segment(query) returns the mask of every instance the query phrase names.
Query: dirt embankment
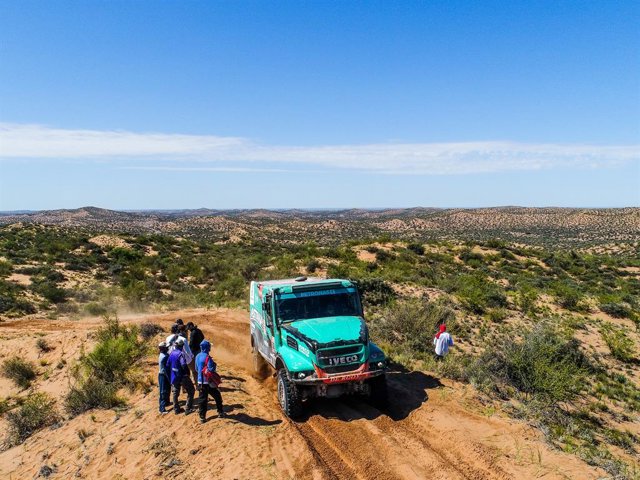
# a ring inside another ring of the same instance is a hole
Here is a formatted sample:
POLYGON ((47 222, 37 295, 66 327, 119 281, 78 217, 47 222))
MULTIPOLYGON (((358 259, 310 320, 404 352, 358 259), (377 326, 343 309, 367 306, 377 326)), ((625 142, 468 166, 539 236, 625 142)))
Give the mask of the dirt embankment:
MULTIPOLYGON (((200 425, 197 416, 157 415, 157 391, 131 396, 127 411, 93 411, 32 436, 25 444, 0 453, 0 473, 7 479, 36 478, 44 464, 53 470, 49 478, 132 479, 173 478, 276 479, 444 479, 599 478, 603 473, 568 455, 550 449, 534 430, 489 411, 482 411, 468 387, 439 380, 424 372, 390 372, 389 379, 391 406, 383 412, 355 398, 310 403, 306 418, 294 423, 283 417, 276 401, 273 378, 258 380, 250 374, 247 313, 236 310, 192 310, 163 315, 131 316, 122 319, 128 322, 154 321, 167 329, 177 316, 196 322, 214 344, 213 352, 224 380, 222 391, 229 419, 217 419, 211 404, 208 423, 200 425)), ((37 382, 37 387, 60 398, 69 386, 69 371, 83 344, 90 346, 89 334, 100 322, 91 319, 78 322, 62 321, 17 320, 0 324, 0 355, 19 354, 36 361, 38 356, 35 341, 42 332, 53 350, 39 356, 51 365, 48 375, 37 382)), ((150 376, 155 376, 155 358, 149 358, 143 366, 150 376)), ((10 395, 18 391, 3 378, 0 387, 10 395)))

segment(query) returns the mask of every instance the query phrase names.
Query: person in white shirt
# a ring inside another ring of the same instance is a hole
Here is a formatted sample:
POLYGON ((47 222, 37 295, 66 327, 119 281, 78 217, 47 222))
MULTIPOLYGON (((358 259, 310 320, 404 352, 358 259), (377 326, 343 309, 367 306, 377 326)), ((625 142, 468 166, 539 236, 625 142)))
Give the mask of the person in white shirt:
POLYGON ((177 324, 173 324, 171 328, 171 334, 166 338, 165 342, 167 346, 167 348, 171 350, 174 346, 175 342, 179 336, 179 327, 177 324))
POLYGON ((450 346, 453 346, 453 340, 450 334, 446 330, 446 324, 441 324, 439 328, 439 332, 435 336, 433 341, 435 348, 435 359, 438 361, 443 359, 447 355, 450 346))
POLYGON ((169 355, 175 348, 175 344, 178 339, 182 338, 184 342, 183 349, 183 353, 187 364, 191 363, 194 358, 194 356, 189 346, 185 335, 181 331, 179 324, 174 324, 171 329, 172 334, 168 336, 165 342, 168 348, 169 355))

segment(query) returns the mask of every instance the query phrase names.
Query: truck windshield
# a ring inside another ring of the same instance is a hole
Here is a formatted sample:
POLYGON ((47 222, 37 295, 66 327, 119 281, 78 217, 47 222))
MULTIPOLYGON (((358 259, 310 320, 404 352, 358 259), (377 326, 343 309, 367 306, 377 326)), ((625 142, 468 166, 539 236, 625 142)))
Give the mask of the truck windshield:
POLYGON ((338 316, 362 316, 362 311, 358 293, 353 289, 333 289, 286 294, 276 297, 276 312, 278 320, 282 323, 286 323, 297 320, 338 316))

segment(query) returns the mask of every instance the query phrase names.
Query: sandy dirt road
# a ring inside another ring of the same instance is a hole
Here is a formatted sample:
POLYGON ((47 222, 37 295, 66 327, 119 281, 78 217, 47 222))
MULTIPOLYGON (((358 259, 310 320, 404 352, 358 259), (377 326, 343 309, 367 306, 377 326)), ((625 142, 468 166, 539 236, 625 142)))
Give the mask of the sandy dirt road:
MULTIPOLYGON (((178 316, 199 325, 214 345, 213 354, 224 382, 221 388, 229 418, 218 419, 211 404, 208 423, 200 425, 197 415, 157 415, 157 391, 129 396, 129 408, 122 411, 93 411, 38 433, 22 445, 0 453, 0 474, 9 479, 36 478, 45 465, 54 472, 48 478, 135 479, 169 478, 204 479, 441 479, 600 478, 604 474, 571 456, 550 449, 532 428, 494 414, 484 414, 469 387, 442 381, 424 372, 389 372, 391 406, 383 412, 354 397, 307 404, 307 415, 296 423, 282 416, 275 394, 274 378, 257 379, 251 373, 247 314, 243 310, 186 310, 164 315, 121 316, 123 321, 137 323, 152 321, 167 329, 178 316)), ((36 362, 46 362, 36 387, 61 399, 71 382, 69 371, 82 348, 91 348, 91 332, 100 324, 99 318, 76 321, 25 319, 0 323, 0 355, 19 354, 36 362), (34 342, 43 334, 54 350, 38 355, 34 342), (67 363, 60 367, 62 357, 67 363)), ((0 388, 7 394, 22 394, 5 379, 1 379, 0 388)), ((143 369, 155 378, 156 358, 147 359, 143 369)))

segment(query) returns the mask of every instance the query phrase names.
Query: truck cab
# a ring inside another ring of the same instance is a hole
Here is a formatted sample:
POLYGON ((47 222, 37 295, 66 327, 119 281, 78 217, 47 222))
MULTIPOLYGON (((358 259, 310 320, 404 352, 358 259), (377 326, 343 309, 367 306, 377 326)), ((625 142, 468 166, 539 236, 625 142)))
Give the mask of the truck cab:
POLYGON ((252 281, 250 287, 250 329, 254 368, 258 371, 264 370, 266 363, 275 370, 278 382, 278 400, 286 415, 292 418, 301 415, 305 399, 316 397, 335 397, 347 394, 360 394, 369 398, 378 406, 384 405, 387 396, 385 374, 387 363, 384 353, 369 338, 368 328, 365 322, 360 298, 356 285, 348 280, 299 277, 295 279, 260 281, 252 281))

